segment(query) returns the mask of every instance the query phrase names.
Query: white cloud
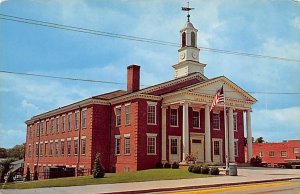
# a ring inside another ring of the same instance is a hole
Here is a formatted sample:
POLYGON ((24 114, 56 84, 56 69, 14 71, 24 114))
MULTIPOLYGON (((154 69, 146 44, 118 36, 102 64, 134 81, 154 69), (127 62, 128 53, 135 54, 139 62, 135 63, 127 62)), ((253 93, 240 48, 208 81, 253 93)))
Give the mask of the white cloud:
POLYGON ((291 23, 293 27, 294 26, 296 28, 300 30, 300 17, 295 17, 292 21, 291 23))

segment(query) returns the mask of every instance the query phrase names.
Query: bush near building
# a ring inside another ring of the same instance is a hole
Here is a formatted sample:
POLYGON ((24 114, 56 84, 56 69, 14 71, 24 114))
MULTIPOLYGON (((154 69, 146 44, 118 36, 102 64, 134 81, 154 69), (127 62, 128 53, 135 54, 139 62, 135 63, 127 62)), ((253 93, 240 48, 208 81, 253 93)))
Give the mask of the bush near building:
POLYGON ((100 153, 97 153, 96 156, 94 164, 93 177, 96 178, 103 178, 105 176, 105 172, 104 168, 101 163, 101 160, 100 153))
POLYGON ((257 167, 261 167, 262 163, 261 165, 262 161, 262 159, 258 156, 251 158, 250 163, 251 166, 257 167))

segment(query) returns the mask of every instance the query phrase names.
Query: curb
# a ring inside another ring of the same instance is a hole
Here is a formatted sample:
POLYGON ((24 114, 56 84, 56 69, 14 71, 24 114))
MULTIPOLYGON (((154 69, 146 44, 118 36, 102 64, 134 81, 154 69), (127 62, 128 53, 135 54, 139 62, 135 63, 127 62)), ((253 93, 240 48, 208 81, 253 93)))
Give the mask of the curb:
MULTIPOLYGON (((226 183, 215 184, 207 185, 189 186, 179 187, 167 188, 151 189, 139 190, 131 191, 113 192, 108 192, 110 193, 117 194, 133 194, 142 193, 161 192, 175 191, 186 190, 194 189, 211 188, 217 187, 228 186, 243 185, 260 183, 273 182, 286 181, 294 179, 300 179, 300 177, 297 177, 293 178, 289 178, 273 179, 256 181, 244 182, 226 183)), ((108 194, 108 193, 104 193, 104 194, 108 194)))

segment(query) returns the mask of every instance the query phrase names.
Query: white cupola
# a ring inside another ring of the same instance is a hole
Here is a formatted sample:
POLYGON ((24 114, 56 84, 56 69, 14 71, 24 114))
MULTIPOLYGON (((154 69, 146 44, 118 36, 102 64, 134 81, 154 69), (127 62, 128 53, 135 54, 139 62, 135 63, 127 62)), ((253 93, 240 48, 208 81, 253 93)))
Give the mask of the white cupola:
POLYGON ((188 16, 188 20, 185 25, 180 31, 181 41, 181 47, 178 51, 179 55, 179 63, 174 65, 173 66, 173 67, 175 71, 175 78, 183 77, 192 73, 199 72, 204 75, 204 68, 206 65, 199 62, 199 54, 200 50, 197 46, 197 33, 198 31, 189 20, 189 14, 188 16))

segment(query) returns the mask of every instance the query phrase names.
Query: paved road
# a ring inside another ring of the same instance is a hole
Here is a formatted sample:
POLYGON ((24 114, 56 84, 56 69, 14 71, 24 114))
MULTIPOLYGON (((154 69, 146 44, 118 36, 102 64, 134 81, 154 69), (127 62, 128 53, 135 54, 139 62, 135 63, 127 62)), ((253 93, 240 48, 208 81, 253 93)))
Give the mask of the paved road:
POLYGON ((286 181, 280 182, 275 182, 267 183, 255 184, 245 185, 231 186, 215 188, 210 188, 191 190, 182 191, 174 192, 168 192, 166 193, 177 194, 197 194, 212 193, 233 194, 241 194, 239 193, 248 194, 300 194, 300 181, 299 179, 297 180, 286 181))
POLYGON ((249 167, 245 168, 238 168, 238 176, 219 176, 207 178, 184 179, 174 180, 167 180, 155 181, 139 182, 127 183, 109 184, 89 185, 83 186, 61 187, 42 188, 36 189, 25 189, 21 190, 15 189, 0 189, 0 194, 33 194, 31 193, 40 194, 55 194, 59 193, 66 194, 84 194, 124 192, 131 192, 136 191, 136 193, 140 193, 140 191, 153 192, 160 192, 173 190, 177 188, 195 188, 205 188, 212 187, 212 185, 218 186, 231 185, 240 185, 251 182, 254 183, 266 181, 274 181, 279 179, 283 181, 283 179, 300 178, 300 169, 286 169, 264 168, 260 168, 249 167))

